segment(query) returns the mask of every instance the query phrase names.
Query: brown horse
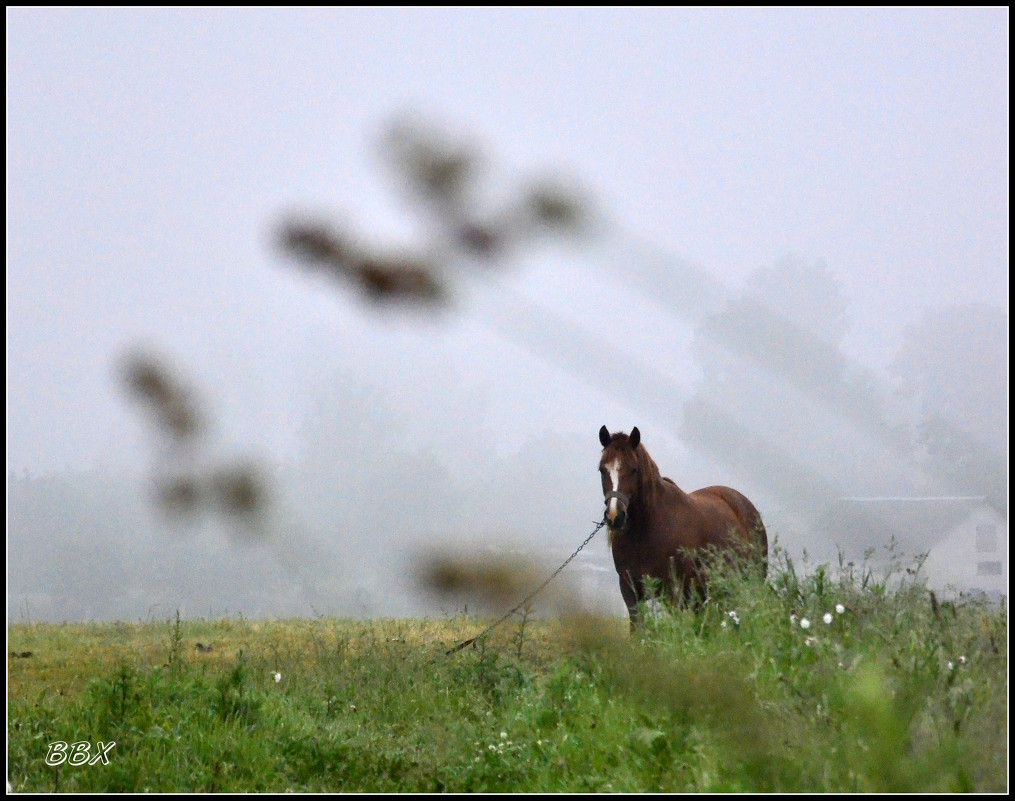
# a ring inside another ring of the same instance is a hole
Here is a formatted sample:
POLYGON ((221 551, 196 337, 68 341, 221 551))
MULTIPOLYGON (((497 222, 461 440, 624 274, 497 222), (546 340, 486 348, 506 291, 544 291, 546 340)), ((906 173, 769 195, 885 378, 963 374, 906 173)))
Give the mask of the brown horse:
POLYGON ((657 466, 640 441, 640 432, 636 426, 629 435, 621 433, 610 434, 604 425, 599 433, 603 451, 599 466, 606 506, 605 519, 609 528, 609 539, 623 597, 634 629, 638 621, 638 603, 647 599, 646 578, 658 582, 665 598, 675 601, 699 602, 706 597, 705 561, 710 550, 725 556, 755 558, 760 561, 762 576, 766 572, 768 547, 766 530, 755 506, 738 491, 722 486, 711 486, 686 494, 671 479, 662 477, 657 466))

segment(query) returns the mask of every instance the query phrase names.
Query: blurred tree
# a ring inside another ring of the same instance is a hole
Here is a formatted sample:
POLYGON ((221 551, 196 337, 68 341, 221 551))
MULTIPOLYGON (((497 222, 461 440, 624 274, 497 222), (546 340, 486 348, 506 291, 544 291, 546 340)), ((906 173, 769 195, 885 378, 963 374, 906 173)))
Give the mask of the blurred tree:
MULTIPOLYGON (((701 320, 695 339, 695 347, 702 363, 703 377, 699 396, 749 403, 758 395, 750 372, 757 370, 774 378, 799 392, 816 397, 845 414, 855 415, 862 410, 844 382, 852 379, 839 345, 848 328, 846 305, 839 283, 827 266, 821 261, 811 262, 795 256, 789 256, 772 265, 759 268, 751 275, 742 294, 729 300, 722 310, 701 320)), ((873 421, 880 420, 880 410, 872 409, 868 415, 873 421)))
POLYGON ((711 455, 738 476, 765 488, 770 497, 781 498, 788 506, 813 515, 824 511, 837 493, 836 485, 853 484, 855 472, 836 459, 843 448, 827 434, 843 416, 879 433, 883 427, 880 407, 868 398, 865 405, 857 401, 861 392, 838 345, 848 328, 846 304, 838 281, 824 263, 791 256, 754 271, 741 295, 730 299, 720 311, 701 320, 693 344, 703 372, 696 394, 685 404, 681 438, 700 451, 711 455), (832 483, 837 471, 847 475, 832 483))
POLYGON ((1004 309, 984 304, 942 307, 928 311, 906 330, 904 342, 891 367, 899 394, 913 402, 916 421, 914 438, 921 464, 956 492, 987 495, 992 505, 1006 513, 1007 501, 1008 377, 1008 314, 1004 309))
POLYGON ((846 302, 839 282, 823 260, 809 260, 797 255, 789 254, 770 266, 761 266, 752 273, 747 282, 747 295, 757 299, 770 308, 780 310, 791 321, 818 336, 830 345, 837 346, 848 331, 849 325, 846 302))

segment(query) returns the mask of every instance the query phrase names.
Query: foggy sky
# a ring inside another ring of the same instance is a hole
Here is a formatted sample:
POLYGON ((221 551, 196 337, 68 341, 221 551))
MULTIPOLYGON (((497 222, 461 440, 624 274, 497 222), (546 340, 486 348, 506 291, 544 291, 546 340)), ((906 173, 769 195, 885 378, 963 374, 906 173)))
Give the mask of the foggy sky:
MULTIPOLYGON (((320 400, 336 375, 376 389, 398 423, 404 452, 436 454, 452 475, 471 475, 496 455, 508 459, 550 434, 588 439, 588 465, 563 465, 568 476, 587 470, 589 514, 599 513, 596 431, 640 428, 658 464, 687 488, 733 482, 751 498, 767 490, 680 439, 680 408, 703 379, 692 343, 703 314, 740 293, 754 271, 789 257, 824 265, 841 287, 845 306, 844 356, 885 388, 906 329, 931 308, 979 303, 1008 309, 1008 9, 852 10, 103 10, 16 9, 7 11, 7 471, 41 474, 98 467, 144 473, 157 456, 144 420, 117 384, 116 367, 126 349, 145 344, 182 369, 214 412, 216 448, 279 466, 305 458, 307 420, 320 400), (325 216, 375 242, 414 247, 427 232, 383 162, 376 142, 394 114, 415 111, 482 149, 490 172, 491 203, 510 195, 527 176, 550 171, 575 178, 604 224, 597 236, 577 245, 546 244, 492 269, 455 275, 453 303, 439 315, 367 307, 353 294, 294 268, 273 239, 280 217, 295 210, 325 216), (707 286, 717 306, 697 309, 689 299, 707 286)), ((787 296, 779 313, 797 321, 809 311, 787 296)), ((335 416, 351 429, 366 423, 337 409, 335 416)))
MULTIPOLYGON (((697 12, 541 10, 140 11, 16 9, 8 19, 8 468, 39 471, 136 459, 135 425, 111 378, 111 366, 126 344, 150 341, 219 390, 234 440, 289 454, 304 374, 326 358, 361 371, 405 400, 407 413, 430 408, 454 386, 485 387, 488 407, 479 417, 503 447, 521 443, 513 431, 629 429, 638 414, 504 346, 467 303, 425 335, 397 320, 377 320, 352 300, 292 274, 270 245, 271 225, 292 207, 324 210, 376 236, 413 239, 412 218, 376 159, 375 137, 392 114, 415 108, 484 143, 505 180, 542 167, 565 168, 589 186, 591 196, 634 236, 702 265, 736 288, 753 269, 792 253, 824 260, 846 289, 851 325, 845 347, 864 363, 881 369, 894 354, 903 327, 928 306, 979 301, 1007 306, 1007 10, 697 12), (412 368, 429 354, 434 367, 412 368)), ((614 307, 643 302, 605 278, 560 281, 576 260, 549 250, 507 279, 518 292, 576 312, 583 325, 624 347, 614 307)), ((684 332, 658 332, 676 366, 684 332)), ((447 426, 421 420, 426 440, 447 426)))

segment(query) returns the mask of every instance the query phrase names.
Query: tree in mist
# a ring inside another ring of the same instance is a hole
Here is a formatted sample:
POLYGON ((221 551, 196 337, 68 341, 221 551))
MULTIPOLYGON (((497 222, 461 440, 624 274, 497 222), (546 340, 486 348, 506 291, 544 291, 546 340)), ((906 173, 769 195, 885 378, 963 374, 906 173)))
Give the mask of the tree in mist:
MULTIPOLYGON (((35 477, 8 475, 8 621, 116 619, 149 619, 169 616, 175 608, 186 614, 299 614, 306 610, 306 598, 262 542, 237 541, 219 519, 167 518, 162 511, 149 508, 150 497, 136 492, 136 478, 103 469, 35 477)), ((305 560, 323 568, 329 563, 319 554, 302 545, 305 560)))
POLYGON ((309 409, 301 425, 302 454, 298 468, 302 515, 316 525, 326 525, 335 537, 360 536, 365 533, 382 533, 429 525, 435 508, 446 510, 457 503, 445 465, 436 454, 420 449, 410 421, 399 416, 385 392, 342 369, 311 389, 309 409))
POLYGON ((914 404, 916 459, 956 493, 985 494, 996 508, 1006 512, 1007 500, 1008 374, 1008 315, 1002 308, 981 304, 930 309, 906 330, 904 342, 890 369, 900 394, 914 404))
POLYGON ((837 348, 848 328, 846 306, 839 283, 826 265, 820 261, 811 262, 796 256, 788 256, 772 265, 758 268, 750 277, 742 294, 727 301, 723 309, 701 321, 693 344, 703 367, 699 395, 745 402, 757 394, 754 387, 746 384, 745 367, 758 369, 805 391, 842 381, 845 363, 837 348))
POLYGON ((804 512, 821 513, 838 491, 825 473, 806 461, 807 457, 829 464, 835 448, 826 434, 838 416, 863 414, 865 424, 880 425, 881 414, 877 408, 865 409, 855 401, 862 388, 853 386, 848 365, 838 346, 848 327, 846 304, 838 281, 824 263, 791 256, 754 271, 741 295, 730 299, 720 311, 703 319, 695 333, 694 348, 703 372, 696 393, 684 406, 682 438, 697 449, 709 453, 736 476, 754 482, 769 494, 804 512))
POLYGON ((735 314, 742 310, 747 297, 759 300, 767 307, 780 310, 789 320, 834 346, 838 346, 849 329, 847 306, 840 283, 823 260, 809 260, 798 255, 787 255, 772 265, 759 267, 748 277, 745 298, 730 304, 729 313, 735 314))
POLYGON ((8 474, 8 601, 29 604, 28 614, 44 619, 74 619, 107 613, 128 590, 134 565, 124 543, 131 544, 136 530, 129 513, 130 501, 113 477, 97 470, 56 475, 16 478, 8 474))

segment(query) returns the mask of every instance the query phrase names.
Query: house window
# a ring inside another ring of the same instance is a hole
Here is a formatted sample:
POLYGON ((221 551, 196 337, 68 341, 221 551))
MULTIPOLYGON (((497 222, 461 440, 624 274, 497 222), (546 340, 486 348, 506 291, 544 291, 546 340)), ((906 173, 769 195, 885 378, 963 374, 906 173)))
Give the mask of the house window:
POLYGON ((977 576, 998 576, 1002 575, 1002 563, 999 561, 982 561, 977 563, 977 576))
POLYGON ((996 526, 988 524, 986 525, 978 525, 976 531, 976 546, 978 552, 994 552, 997 548, 996 526))

